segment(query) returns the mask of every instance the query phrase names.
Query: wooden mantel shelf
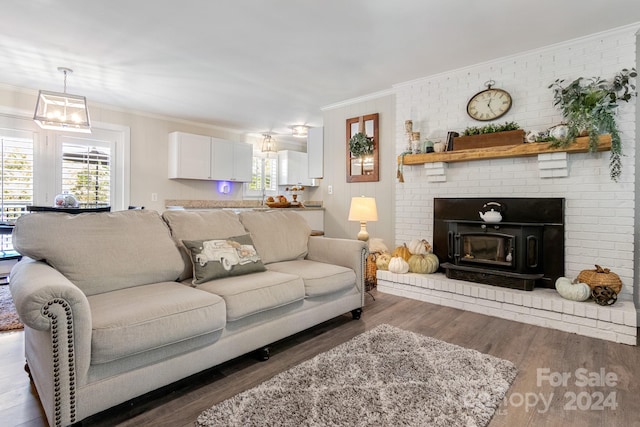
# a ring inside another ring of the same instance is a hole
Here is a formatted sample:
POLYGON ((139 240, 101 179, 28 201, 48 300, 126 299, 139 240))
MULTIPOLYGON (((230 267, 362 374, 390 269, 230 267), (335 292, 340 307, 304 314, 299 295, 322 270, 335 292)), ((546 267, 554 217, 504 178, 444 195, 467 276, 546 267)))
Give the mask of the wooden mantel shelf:
MULTIPOLYGON (((536 156, 539 154, 560 152, 575 153, 584 153, 589 151, 589 137, 581 137, 567 147, 559 148, 550 148, 548 142, 532 143, 525 143, 516 145, 484 148, 445 152, 441 153, 408 154, 404 156, 404 160, 402 160, 402 156, 398 156, 398 163, 402 163, 405 165, 416 165, 428 163, 442 162, 446 163, 468 161, 506 158, 536 156)), ((610 134, 600 135, 597 151, 609 151, 611 148, 611 138, 610 134)))

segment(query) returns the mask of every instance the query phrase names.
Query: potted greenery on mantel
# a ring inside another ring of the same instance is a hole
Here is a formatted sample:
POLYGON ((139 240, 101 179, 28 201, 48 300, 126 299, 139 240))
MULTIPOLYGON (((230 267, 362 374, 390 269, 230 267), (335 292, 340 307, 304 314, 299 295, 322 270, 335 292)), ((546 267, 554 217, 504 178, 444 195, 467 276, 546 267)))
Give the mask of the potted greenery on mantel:
POLYGON ((512 131, 521 129, 519 125, 515 122, 506 122, 503 124, 488 124, 484 126, 480 127, 467 127, 463 133, 464 136, 471 136, 476 135, 496 133, 503 132, 512 131))
POLYGON ((589 148, 591 152, 595 152, 598 146, 598 135, 607 133, 611 134, 611 150, 609 166, 611 179, 617 182, 621 173, 621 141, 618 128, 615 119, 615 115, 620 101, 628 102, 635 94, 635 86, 630 80, 638 75, 634 67, 630 70, 625 68, 610 81, 598 77, 585 79, 581 76, 565 86, 564 80, 558 79, 548 87, 554 91, 554 105, 559 107, 565 119, 568 130, 567 138, 550 142, 553 147, 566 147, 579 136, 589 136, 589 148))
POLYGON ((485 148, 499 146, 504 146, 520 144, 524 143, 524 132, 516 122, 506 122, 503 124, 496 124, 492 123, 481 127, 470 126, 465 129, 461 136, 458 136, 453 139, 453 146, 449 149, 460 150, 479 148, 485 148))

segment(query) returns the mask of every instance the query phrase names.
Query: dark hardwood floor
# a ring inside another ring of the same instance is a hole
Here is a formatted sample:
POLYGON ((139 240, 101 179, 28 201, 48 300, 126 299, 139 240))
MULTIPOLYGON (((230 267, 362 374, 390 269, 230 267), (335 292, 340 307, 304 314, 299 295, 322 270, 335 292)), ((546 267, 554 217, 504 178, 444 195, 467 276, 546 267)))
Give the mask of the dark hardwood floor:
MULTIPOLYGON (((191 426, 199 413, 217 403, 266 380, 277 374, 380 324, 386 323, 509 360, 518 367, 519 373, 506 398, 490 423, 490 427, 535 426, 633 426, 640 427, 640 348, 576 335, 375 292, 375 302, 369 295, 361 320, 353 321, 348 313, 273 345, 270 361, 260 362, 250 356, 241 357, 139 401, 124 405, 88 420, 83 426, 191 426), (570 375, 564 383, 559 378, 570 375)), ((23 370, 23 332, 7 332, 0 335, 0 426, 47 426, 37 399, 23 370)))

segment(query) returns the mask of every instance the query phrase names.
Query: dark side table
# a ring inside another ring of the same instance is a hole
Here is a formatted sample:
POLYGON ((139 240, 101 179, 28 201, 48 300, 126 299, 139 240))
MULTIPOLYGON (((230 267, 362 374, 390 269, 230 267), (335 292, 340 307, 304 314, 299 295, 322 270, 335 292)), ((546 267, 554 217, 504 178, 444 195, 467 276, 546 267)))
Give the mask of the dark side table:
POLYGON ((27 206, 27 210, 30 212, 59 212, 75 214, 83 213, 100 212, 110 212, 111 210, 110 206, 105 207, 91 208, 68 208, 62 207, 40 206, 27 206))

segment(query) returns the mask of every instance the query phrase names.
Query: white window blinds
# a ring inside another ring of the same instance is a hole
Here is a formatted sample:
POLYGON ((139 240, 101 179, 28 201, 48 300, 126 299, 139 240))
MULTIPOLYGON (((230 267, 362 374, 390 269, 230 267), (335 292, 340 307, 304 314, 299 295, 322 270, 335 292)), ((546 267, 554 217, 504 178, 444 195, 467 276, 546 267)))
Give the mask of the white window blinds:
POLYGON ((75 195, 79 202, 81 207, 98 207, 109 206, 111 202, 111 151, 109 147, 98 147, 66 142, 62 143, 62 190, 75 195))
POLYGON ((2 160, 0 164, 0 190, 2 194, 0 218, 0 222, 7 223, 12 223, 21 215, 27 212, 25 207, 33 204, 34 183, 33 152, 33 139, 19 138, 2 136, 0 132, 0 150, 2 154, 2 160))
POLYGON ((252 159, 252 181, 248 183, 245 192, 245 196, 260 196, 262 193, 264 183, 264 192, 268 195, 275 195, 277 192, 277 172, 278 162, 277 158, 268 158, 263 155, 255 155, 252 159))

